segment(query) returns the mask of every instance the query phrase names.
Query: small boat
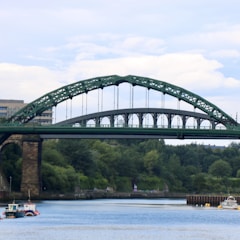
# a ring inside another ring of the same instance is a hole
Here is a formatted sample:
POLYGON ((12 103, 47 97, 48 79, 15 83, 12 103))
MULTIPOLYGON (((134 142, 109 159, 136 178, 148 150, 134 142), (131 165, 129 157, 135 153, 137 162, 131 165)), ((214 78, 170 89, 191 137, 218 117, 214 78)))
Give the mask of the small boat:
POLYGON ((36 204, 31 202, 30 197, 30 188, 28 191, 28 202, 26 203, 24 203, 23 208, 24 208, 25 216, 36 216, 40 214, 40 213, 37 209, 36 204))
POLYGON ((25 216, 36 216, 40 214, 36 207, 36 204, 31 202, 30 199, 28 202, 24 203, 23 207, 25 216))
POLYGON ((23 209, 21 205, 14 202, 9 204, 8 205, 5 210, 6 211, 2 214, 4 214, 6 218, 20 218, 25 216, 25 211, 23 209))
POLYGON ((220 201, 220 206, 219 204, 218 208, 227 209, 235 209, 240 210, 240 206, 238 204, 236 199, 232 196, 228 196, 228 198, 221 202, 220 201))

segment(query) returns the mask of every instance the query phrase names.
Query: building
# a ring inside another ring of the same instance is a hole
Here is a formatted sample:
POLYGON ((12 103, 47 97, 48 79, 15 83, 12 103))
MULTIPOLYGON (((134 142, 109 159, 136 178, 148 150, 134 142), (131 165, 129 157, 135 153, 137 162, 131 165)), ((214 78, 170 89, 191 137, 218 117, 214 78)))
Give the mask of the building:
MULTIPOLYGON (((27 105, 23 100, 12 100, 0 99, 0 118, 9 118, 18 111, 27 105)), ((31 122, 37 123, 43 125, 51 125, 52 123, 53 116, 52 109, 50 109, 45 111, 40 115, 42 116, 38 116, 31 120, 31 122)))

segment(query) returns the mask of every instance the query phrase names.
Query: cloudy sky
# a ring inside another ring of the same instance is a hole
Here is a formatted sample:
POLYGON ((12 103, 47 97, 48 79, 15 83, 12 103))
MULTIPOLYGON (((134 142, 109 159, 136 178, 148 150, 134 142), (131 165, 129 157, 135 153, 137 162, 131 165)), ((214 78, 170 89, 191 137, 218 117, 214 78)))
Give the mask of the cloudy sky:
POLYGON ((240 18, 239 14, 240 4, 238 0, 221 1, 217 0, 203 0, 199 1, 185 0, 121 0, 117 1, 109 0, 47 0, 36 1, 28 0, 9 0, 0 2, 0 27, 1 31, 0 44, 0 67, 1 99, 21 99, 26 102, 30 102, 46 93, 70 83, 95 77, 116 74, 124 76, 129 74, 148 77, 161 80, 187 89, 203 97, 217 106, 234 118, 238 117, 240 96, 240 78, 239 74, 240 54, 240 18))

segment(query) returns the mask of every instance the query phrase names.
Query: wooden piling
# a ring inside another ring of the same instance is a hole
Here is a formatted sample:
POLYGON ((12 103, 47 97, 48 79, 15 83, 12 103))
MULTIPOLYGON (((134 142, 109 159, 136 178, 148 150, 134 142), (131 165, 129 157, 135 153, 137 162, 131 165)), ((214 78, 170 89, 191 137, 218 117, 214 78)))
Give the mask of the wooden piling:
MULTIPOLYGON (((187 204, 190 205, 194 205, 203 206, 207 203, 208 204, 210 204, 210 206, 217 206, 229 196, 227 195, 188 195, 186 196, 187 204)), ((234 196, 237 201, 238 204, 240 204, 240 196, 234 196)))

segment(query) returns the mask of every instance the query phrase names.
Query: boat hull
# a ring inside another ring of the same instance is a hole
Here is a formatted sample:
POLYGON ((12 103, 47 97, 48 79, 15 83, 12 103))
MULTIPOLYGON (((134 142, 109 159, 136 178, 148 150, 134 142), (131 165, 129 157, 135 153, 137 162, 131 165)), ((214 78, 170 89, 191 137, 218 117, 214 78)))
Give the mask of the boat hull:
POLYGON ((11 212, 9 211, 10 212, 5 212, 5 217, 8 218, 21 218, 25 216, 25 215, 24 211, 11 212))
POLYGON ((29 201, 30 202, 25 203, 23 206, 25 214, 25 216, 36 216, 40 214, 36 207, 36 204, 33 203, 29 201))
POLYGON ((235 198, 232 196, 230 196, 222 202, 220 204, 219 208, 225 209, 229 209, 238 210, 240 207, 237 202, 235 198))
POLYGON ((39 213, 36 209, 36 211, 27 210, 29 211, 25 211, 25 216, 35 216, 39 215, 39 213))

